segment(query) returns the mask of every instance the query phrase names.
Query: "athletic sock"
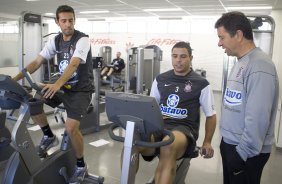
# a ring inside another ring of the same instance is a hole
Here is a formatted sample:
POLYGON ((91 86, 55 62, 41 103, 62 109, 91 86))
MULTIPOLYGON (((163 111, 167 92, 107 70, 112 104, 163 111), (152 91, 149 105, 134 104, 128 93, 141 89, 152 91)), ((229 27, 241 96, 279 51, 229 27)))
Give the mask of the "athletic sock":
POLYGON ((77 167, 85 167, 85 164, 83 156, 82 158, 77 158, 77 167))
POLYGON ((53 137, 54 135, 52 131, 53 130, 51 130, 49 125, 45 125, 47 126, 41 127, 41 128, 43 132, 44 135, 49 137, 53 137))

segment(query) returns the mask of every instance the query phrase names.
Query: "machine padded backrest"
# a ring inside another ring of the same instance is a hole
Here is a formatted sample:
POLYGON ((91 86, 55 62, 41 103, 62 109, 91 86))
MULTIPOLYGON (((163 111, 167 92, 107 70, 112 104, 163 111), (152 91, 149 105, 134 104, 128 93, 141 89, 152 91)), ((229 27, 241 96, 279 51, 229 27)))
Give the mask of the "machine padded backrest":
POLYGON ((118 123, 124 128, 125 128, 124 122, 121 122, 120 119, 121 116, 126 117, 133 117, 137 120, 142 120, 144 123, 144 132, 140 132, 143 133, 150 134, 151 132, 162 131, 163 129, 163 120, 159 105, 153 97, 135 94, 126 93, 118 92, 107 92, 106 95, 106 110, 109 120, 113 122, 118 123))

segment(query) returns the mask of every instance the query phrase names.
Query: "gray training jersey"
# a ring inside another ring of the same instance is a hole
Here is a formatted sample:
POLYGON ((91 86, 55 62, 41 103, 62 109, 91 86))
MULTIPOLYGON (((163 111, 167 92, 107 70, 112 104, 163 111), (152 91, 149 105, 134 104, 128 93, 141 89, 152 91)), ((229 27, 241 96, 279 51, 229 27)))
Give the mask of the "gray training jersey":
POLYGON ((255 48, 250 52, 238 60, 238 61, 234 66, 228 78, 227 85, 224 95, 220 124, 220 130, 225 142, 229 144, 237 145, 236 150, 244 160, 262 153, 268 153, 271 151, 271 147, 274 142, 274 124, 276 115, 278 98, 278 79, 275 67, 272 61, 266 54, 262 52, 260 48, 255 48))

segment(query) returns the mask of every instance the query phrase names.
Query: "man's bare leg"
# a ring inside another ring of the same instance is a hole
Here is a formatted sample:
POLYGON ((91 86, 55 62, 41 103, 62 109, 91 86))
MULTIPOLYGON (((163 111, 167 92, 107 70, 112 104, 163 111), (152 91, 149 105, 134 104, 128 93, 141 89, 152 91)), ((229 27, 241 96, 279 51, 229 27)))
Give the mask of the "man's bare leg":
POLYGON ((83 137, 81 133, 79 128, 80 124, 81 123, 77 120, 69 118, 68 117, 65 123, 65 127, 68 134, 71 140, 71 141, 76 158, 81 158, 83 157, 84 147, 83 141, 83 137))
MULTIPOLYGON (((159 161, 155 174, 155 184, 169 184, 173 183, 176 173, 176 160, 182 156, 185 152, 188 145, 188 141, 185 135, 182 133, 178 131, 173 131, 173 133, 175 137, 175 139, 173 143, 167 146, 165 146, 161 148, 159 161)), ((163 138, 168 140, 168 137, 163 138)))

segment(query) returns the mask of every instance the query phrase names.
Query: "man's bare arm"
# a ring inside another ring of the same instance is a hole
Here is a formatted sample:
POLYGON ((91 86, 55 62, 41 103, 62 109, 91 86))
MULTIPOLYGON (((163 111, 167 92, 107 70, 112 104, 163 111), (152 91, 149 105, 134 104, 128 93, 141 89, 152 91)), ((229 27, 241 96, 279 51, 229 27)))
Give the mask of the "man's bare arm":
MULTIPOLYGON (((33 73, 42 65, 45 60, 45 58, 44 58, 40 55, 38 55, 35 60, 34 60, 29 64, 24 68, 26 68, 28 72, 32 74, 33 73)), ((23 78, 23 74, 21 72, 19 73, 15 76, 12 78, 16 81, 17 81, 23 78)))

